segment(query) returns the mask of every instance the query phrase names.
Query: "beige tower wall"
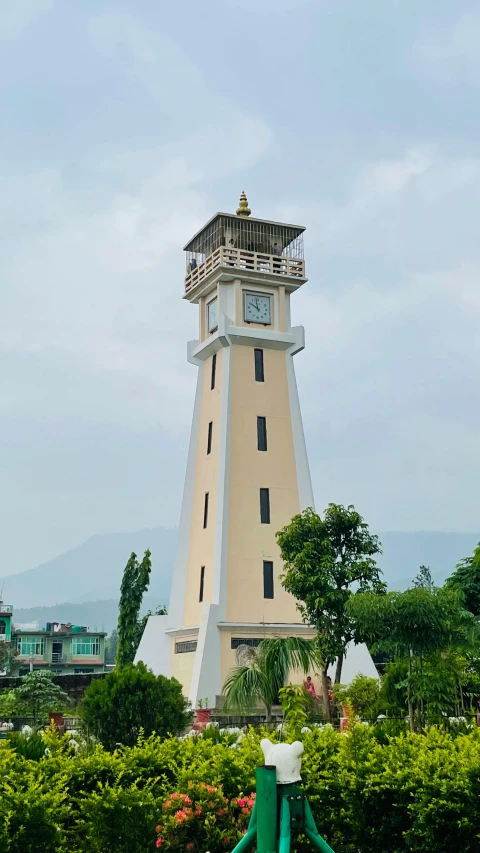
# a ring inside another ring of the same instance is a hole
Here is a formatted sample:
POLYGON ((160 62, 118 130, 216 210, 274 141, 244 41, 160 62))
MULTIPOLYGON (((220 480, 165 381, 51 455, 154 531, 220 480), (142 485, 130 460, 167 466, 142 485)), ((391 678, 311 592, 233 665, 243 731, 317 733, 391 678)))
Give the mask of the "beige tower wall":
POLYGON ((226 618, 227 622, 276 623, 288 623, 301 621, 293 598, 283 590, 279 578, 282 566, 275 535, 300 510, 286 371, 286 355, 283 351, 264 349, 264 382, 255 382, 253 346, 233 346, 231 355, 232 363, 231 439, 230 450, 230 494, 227 573, 228 577, 226 618), (265 599, 263 587, 263 560, 272 560, 274 565, 274 600, 265 599), (260 487, 270 488, 270 524, 260 524, 260 487), (267 451, 259 451, 257 447, 257 416, 266 416, 267 434, 267 451))

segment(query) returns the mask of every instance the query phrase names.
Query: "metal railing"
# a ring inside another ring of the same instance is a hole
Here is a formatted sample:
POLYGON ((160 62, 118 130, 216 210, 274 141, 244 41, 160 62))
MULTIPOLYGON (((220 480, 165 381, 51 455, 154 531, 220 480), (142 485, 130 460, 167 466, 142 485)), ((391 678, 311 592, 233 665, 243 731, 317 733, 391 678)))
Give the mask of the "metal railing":
POLYGON ((187 293, 220 266, 229 267, 265 274, 301 278, 305 278, 305 263, 303 259, 291 258, 278 255, 264 254, 237 248, 219 247, 200 264, 193 267, 191 265, 185 279, 185 292, 187 293))
POLYGON ((51 659, 52 664, 60 664, 69 663, 71 659, 71 656, 66 655, 62 653, 56 653, 52 652, 51 659))

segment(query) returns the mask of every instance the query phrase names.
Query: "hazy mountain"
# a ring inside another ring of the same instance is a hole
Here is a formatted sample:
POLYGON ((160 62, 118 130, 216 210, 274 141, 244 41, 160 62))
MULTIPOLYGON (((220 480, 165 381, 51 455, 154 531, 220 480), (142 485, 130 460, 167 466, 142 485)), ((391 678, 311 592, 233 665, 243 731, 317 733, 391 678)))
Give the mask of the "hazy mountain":
POLYGON ((26 571, 0 579, 0 588, 3 587, 3 600, 18 608, 35 607, 65 602, 78 603, 109 599, 118 599, 123 570, 132 551, 141 556, 148 547, 152 553, 152 569, 149 596, 162 603, 168 601, 177 535, 177 529, 155 528, 126 533, 95 535, 79 546, 64 553, 41 565, 26 571))
MULTIPOLYGON (((159 604, 168 603, 177 534, 177 529, 154 528, 128 533, 95 535, 81 545, 31 570, 5 578, 3 582, 3 600, 14 605, 16 620, 24 622, 38 619, 40 623, 59 619, 110 631, 116 625, 119 590, 124 567, 132 550, 141 556, 147 547, 152 551, 152 570, 150 587, 145 602, 145 609, 153 609, 159 604)), ((391 588, 404 589, 411 583, 421 564, 429 565, 436 583, 441 584, 453 570, 456 562, 471 553, 480 539, 480 533, 387 532, 380 535, 384 554, 378 560, 384 572, 384 578, 391 588)))
MULTIPOLYGON (((92 630, 105 631, 109 634, 117 626, 118 614, 118 600, 110 599, 78 604, 70 602, 42 607, 22 608, 15 608, 14 615, 14 620, 17 624, 37 621, 40 627, 44 627, 47 622, 58 621, 69 622, 75 625, 83 625, 88 627, 92 630)), ((142 614, 150 609, 154 610, 160 603, 167 603, 167 600, 160 601, 148 595, 143 598, 142 614)))

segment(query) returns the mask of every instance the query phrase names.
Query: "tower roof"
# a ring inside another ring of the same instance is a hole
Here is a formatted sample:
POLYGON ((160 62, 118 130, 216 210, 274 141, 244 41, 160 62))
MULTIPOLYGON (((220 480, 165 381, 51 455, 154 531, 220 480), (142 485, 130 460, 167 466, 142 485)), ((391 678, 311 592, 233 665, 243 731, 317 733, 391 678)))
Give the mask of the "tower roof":
POLYGON ((184 251, 197 252, 203 252, 207 234, 227 226, 229 222, 234 224, 236 230, 243 231, 250 231, 255 229, 255 225, 259 226, 258 230, 269 231, 273 237, 278 234, 284 246, 288 245, 305 231, 305 226, 289 224, 257 218, 244 214, 232 214, 217 212, 205 224, 184 246, 184 251))

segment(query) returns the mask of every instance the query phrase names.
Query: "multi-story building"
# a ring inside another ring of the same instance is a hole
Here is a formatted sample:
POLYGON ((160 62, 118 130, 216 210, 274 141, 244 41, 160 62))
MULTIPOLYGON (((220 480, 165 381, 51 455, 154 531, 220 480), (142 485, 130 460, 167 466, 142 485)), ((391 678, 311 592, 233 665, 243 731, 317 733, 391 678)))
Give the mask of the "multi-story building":
POLYGON ((17 653, 10 667, 10 674, 21 676, 35 670, 47 669, 57 674, 96 673, 105 671, 105 632, 90 631, 87 627, 54 622, 46 624, 43 630, 34 624, 19 626, 12 625, 11 638, 17 653))

